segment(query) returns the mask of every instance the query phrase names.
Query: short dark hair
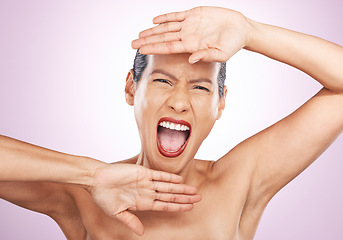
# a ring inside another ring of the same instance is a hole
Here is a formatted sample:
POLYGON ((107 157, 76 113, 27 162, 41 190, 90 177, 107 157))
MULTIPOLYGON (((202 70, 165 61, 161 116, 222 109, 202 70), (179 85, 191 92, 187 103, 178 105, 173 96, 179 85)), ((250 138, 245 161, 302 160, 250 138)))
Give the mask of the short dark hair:
MULTIPOLYGON (((147 55, 142 54, 138 51, 140 50, 137 50, 134 61, 133 68, 133 78, 134 82, 138 83, 142 75, 144 70, 146 67, 148 63, 147 57, 149 56, 147 55)), ((224 87, 226 76, 226 62, 221 63, 221 64, 217 79, 218 83, 219 95, 221 98, 224 96, 224 87)))

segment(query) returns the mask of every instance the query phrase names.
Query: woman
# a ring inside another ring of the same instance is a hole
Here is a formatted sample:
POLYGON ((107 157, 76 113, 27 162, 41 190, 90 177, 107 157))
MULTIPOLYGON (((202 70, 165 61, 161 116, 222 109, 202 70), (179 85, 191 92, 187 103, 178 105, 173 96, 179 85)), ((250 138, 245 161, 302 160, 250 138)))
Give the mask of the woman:
POLYGON ((219 8, 201 7, 182 12, 162 15, 154 19, 158 26, 140 33, 140 39, 133 41, 132 46, 140 49, 141 54, 149 54, 146 68, 138 81, 134 81, 134 71, 129 72, 125 90, 127 103, 133 106, 142 144, 140 154, 119 164, 108 165, 92 159, 73 157, 41 149, 3 137, 2 144, 2 164, 8 168, 1 175, 3 181, 39 181, 35 187, 30 183, 1 183, 1 196, 19 205, 50 215, 60 225, 68 239, 158 239, 162 238, 213 239, 252 239, 264 209, 274 195, 315 160, 341 132, 343 127, 343 72, 339 64, 343 59, 342 47, 314 37, 255 22, 235 11, 219 8), (262 54, 300 69, 311 76, 323 85, 323 89, 295 112, 272 126, 242 142, 217 161, 201 161, 194 159, 195 154, 224 109, 226 90, 220 95, 217 79, 220 68, 218 62, 226 61, 242 48, 262 54), (37 191, 28 197, 14 192, 22 185, 22 189, 32 188, 37 191), (174 213, 162 212, 153 212, 149 210, 191 211, 174 213), (24 159, 28 162, 13 163, 11 159, 24 159), (136 193, 137 186, 142 186, 143 195, 136 193), (19 165, 25 166, 25 173, 17 171, 19 165), (182 179, 166 173, 160 171, 181 175, 182 179), (186 185, 196 187, 201 197, 195 194, 195 189, 186 185), (130 227, 137 235, 126 230, 130 227), (46 170, 37 175, 38 169, 46 170), (129 180, 131 175, 134 183, 129 180), (185 185, 178 185, 182 181, 185 185))

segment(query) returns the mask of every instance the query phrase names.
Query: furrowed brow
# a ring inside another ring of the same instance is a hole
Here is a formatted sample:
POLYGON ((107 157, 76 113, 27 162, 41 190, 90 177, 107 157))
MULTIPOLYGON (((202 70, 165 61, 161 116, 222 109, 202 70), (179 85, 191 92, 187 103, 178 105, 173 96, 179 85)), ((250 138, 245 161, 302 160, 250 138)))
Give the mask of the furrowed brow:
POLYGON ((198 78, 200 79, 195 79, 189 80, 189 83, 193 83, 206 82, 212 84, 212 81, 210 79, 206 78, 198 78))
MULTIPOLYGON (((157 73, 162 74, 176 81, 178 80, 177 77, 172 74, 161 69, 155 69, 155 71, 154 69, 150 75, 155 74, 157 73)), ((210 79, 206 78, 200 78, 198 79, 193 79, 189 80, 189 83, 194 84, 192 83, 206 82, 212 84, 212 81, 210 79)))
POLYGON ((159 69, 156 69, 152 71, 151 75, 155 73, 159 73, 164 75, 176 81, 177 79, 178 81, 177 77, 172 74, 169 73, 163 70, 159 69))

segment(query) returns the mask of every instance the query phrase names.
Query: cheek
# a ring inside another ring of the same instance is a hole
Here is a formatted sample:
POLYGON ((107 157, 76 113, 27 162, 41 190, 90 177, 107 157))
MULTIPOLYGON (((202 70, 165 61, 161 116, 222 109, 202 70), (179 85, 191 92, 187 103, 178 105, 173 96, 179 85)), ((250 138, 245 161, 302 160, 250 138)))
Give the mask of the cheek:
POLYGON ((218 100, 214 98, 207 98, 209 99, 204 99, 198 100, 200 99, 194 99, 192 106, 193 106, 194 110, 197 114, 199 118, 199 119, 203 119, 205 121, 212 121, 216 120, 218 113, 218 100))
POLYGON ((136 88, 134 99, 134 112, 137 124, 140 130, 141 128, 142 130, 143 125, 142 127, 144 120, 143 122, 144 117, 145 119, 147 106, 146 101, 146 85, 142 83, 141 83, 137 89, 136 88))
POLYGON ((212 115, 213 118, 216 119, 217 119, 219 106, 219 101, 218 99, 214 100, 214 98, 211 103, 212 115))
POLYGON ((207 137, 214 125, 216 121, 218 113, 218 103, 212 99, 208 99, 205 101, 196 101, 193 106, 194 113, 197 126, 198 129, 201 129, 199 139, 203 139, 207 137))
POLYGON ((146 126, 146 124, 151 125, 152 123, 152 119, 157 115, 158 111, 161 107, 163 100, 161 94, 145 86, 140 86, 137 90, 135 94, 134 105, 134 110, 137 123, 139 127, 143 127, 144 123, 146 126))

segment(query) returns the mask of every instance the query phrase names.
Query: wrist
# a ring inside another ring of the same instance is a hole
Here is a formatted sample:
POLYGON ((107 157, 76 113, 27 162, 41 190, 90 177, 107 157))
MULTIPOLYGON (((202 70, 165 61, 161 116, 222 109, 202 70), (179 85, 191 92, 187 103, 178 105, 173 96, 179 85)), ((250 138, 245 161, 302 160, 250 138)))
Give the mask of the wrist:
POLYGON ((257 37, 258 33, 258 25, 259 23, 253 20, 246 17, 246 35, 244 49, 253 51, 255 42, 256 42, 257 37))
POLYGON ((108 164, 88 157, 84 157, 74 156, 75 159, 73 161, 74 168, 74 173, 71 173, 72 178, 66 181, 71 184, 80 186, 88 191, 90 191, 93 185, 94 176, 95 176, 97 169, 102 168, 108 164))

